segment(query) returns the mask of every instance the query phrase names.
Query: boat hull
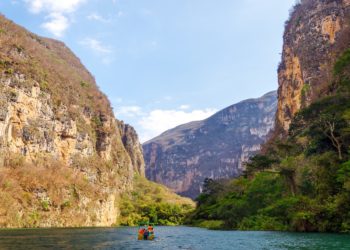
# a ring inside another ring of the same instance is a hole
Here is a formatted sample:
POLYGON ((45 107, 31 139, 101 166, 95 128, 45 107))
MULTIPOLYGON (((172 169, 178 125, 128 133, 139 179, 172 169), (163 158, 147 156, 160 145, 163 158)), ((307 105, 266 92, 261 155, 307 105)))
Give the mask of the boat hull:
POLYGON ((149 240, 154 240, 154 236, 155 238, 154 234, 149 235, 147 238, 148 239, 145 239, 143 235, 141 234, 138 235, 138 240, 149 240))

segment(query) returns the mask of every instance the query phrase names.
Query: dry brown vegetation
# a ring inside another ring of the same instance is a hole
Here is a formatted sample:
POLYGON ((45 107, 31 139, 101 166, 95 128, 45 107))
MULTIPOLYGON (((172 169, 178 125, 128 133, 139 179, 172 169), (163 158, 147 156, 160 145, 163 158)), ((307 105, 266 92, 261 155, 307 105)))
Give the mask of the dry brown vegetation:
POLYGON ((96 225, 96 221, 104 225, 110 225, 110 218, 114 216, 114 210, 105 216, 103 212, 106 206, 113 202, 113 197, 118 195, 119 191, 132 185, 133 174, 129 158, 121 140, 108 99, 99 90, 92 75, 88 72, 77 57, 62 42, 37 36, 0 15, 0 122, 6 126, 5 134, 0 134, 0 227, 77 226, 96 225), (21 119, 21 126, 13 126, 11 112, 7 112, 10 106, 17 103, 21 92, 38 99, 38 103, 43 103, 45 108, 38 112, 43 115, 36 119, 21 119), (67 138, 90 141, 84 146, 88 147, 89 153, 84 154, 80 148, 75 150, 67 149, 68 158, 59 160, 60 153, 50 152, 54 140, 63 141, 67 138), (53 131, 52 126, 45 124, 46 120, 54 121, 63 127, 59 132, 53 131), (6 131, 10 131, 11 139, 20 139, 21 145, 12 145, 14 140, 7 140, 6 131), (41 149, 28 152, 26 146, 30 145, 41 149), (76 121, 77 132, 72 124, 71 120, 76 121), (19 154, 7 153, 8 149, 19 154), (32 87, 40 87, 39 91, 32 87), (104 219, 109 215, 108 222, 104 219))
POLYGON ((27 31, 0 15, 0 74, 6 76, 10 76, 14 74, 23 74, 26 79, 25 84, 29 86, 20 85, 21 88, 29 88, 35 85, 39 85, 42 91, 49 93, 54 107, 58 108, 62 105, 69 107, 68 112, 69 117, 75 120, 78 114, 83 112, 88 113, 96 120, 99 120, 101 115, 112 115, 112 110, 109 102, 105 95, 99 91, 93 76, 86 70, 77 57, 61 42, 54 40, 40 37, 27 31))
MULTIPOLYGON (((63 162, 57 161, 51 158, 39 157, 32 163, 27 163, 21 155, 13 154, 5 154, 0 171, 0 227, 23 227, 52 226, 80 226, 85 224, 87 219, 94 219, 94 203, 99 200, 104 200, 106 195, 103 190, 103 181, 98 179, 94 182, 89 179, 87 173, 78 168, 80 166, 77 162, 74 168, 66 166, 63 162), (82 206, 83 199, 88 203, 82 206)), ((91 176, 99 172, 92 164, 84 166, 85 170, 89 169, 91 176)), ((108 168, 100 162, 99 167, 108 168)))

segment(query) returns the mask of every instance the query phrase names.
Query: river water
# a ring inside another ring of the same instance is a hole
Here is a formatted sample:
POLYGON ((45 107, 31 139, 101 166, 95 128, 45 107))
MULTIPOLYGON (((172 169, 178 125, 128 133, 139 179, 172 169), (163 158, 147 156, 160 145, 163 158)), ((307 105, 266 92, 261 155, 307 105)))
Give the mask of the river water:
POLYGON ((286 249, 319 250, 350 250, 350 235, 346 234, 315 234, 270 232, 215 231, 211 231, 199 228, 183 227, 155 227, 156 239, 153 241, 137 241, 137 232, 138 228, 132 227, 126 227, 124 228, 94 228, 72 229, 34 229, 12 230, 0 230, 0 250, 13 249, 19 250, 44 249, 146 249, 150 250, 157 249, 180 249, 207 250, 223 249, 252 250, 259 249, 269 250, 286 249))

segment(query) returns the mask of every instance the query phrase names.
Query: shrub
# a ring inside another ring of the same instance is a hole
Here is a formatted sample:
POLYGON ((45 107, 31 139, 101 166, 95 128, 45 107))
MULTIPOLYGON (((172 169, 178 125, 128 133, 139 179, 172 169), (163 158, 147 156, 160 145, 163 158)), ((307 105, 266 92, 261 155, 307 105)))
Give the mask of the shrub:
POLYGON ((344 70, 346 67, 350 65, 350 49, 348 49, 339 57, 334 66, 334 74, 337 75, 341 74, 344 70))
POLYGON ((267 231, 284 231, 288 229, 286 228, 289 228, 276 218, 260 215, 256 215, 258 216, 253 216, 244 218, 240 224, 238 225, 238 229, 243 230, 267 231))
POLYGON ((14 70, 15 69, 10 68, 6 69, 4 73, 9 75, 13 75, 14 74, 14 70))
POLYGON ((183 198, 174 194, 161 185, 151 182, 144 178, 139 176, 135 176, 134 183, 134 190, 128 194, 129 193, 122 194, 121 211, 121 218, 118 223, 122 225, 133 226, 141 224, 145 221, 161 225, 178 225, 184 223, 185 217, 194 209, 194 203, 189 200, 190 199, 183 198))
POLYGON ((218 230, 223 228, 224 222, 225 221, 219 220, 203 220, 195 223, 193 224, 199 227, 206 228, 212 230, 218 230))
POLYGON ((41 203, 42 209, 45 211, 49 211, 50 209, 49 210, 50 205, 48 200, 42 200, 41 203))

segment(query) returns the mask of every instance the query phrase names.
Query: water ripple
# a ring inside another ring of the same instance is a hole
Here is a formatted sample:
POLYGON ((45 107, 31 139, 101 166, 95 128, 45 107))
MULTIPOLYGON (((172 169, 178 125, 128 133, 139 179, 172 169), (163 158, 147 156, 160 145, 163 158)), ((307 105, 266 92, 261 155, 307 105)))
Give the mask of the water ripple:
POLYGON ((63 249, 76 250, 94 249, 98 250, 113 249, 121 250, 136 249, 134 250, 150 249, 154 250, 161 249, 173 250, 177 249, 186 250, 219 250, 223 249, 238 250, 313 250, 346 250, 350 249, 350 235, 336 234, 312 234, 292 233, 270 232, 252 232, 230 231, 211 231, 199 228, 183 227, 156 227, 156 237, 154 241, 137 241, 137 232, 138 228, 132 227, 127 227, 123 228, 95 228, 73 229, 43 229, 21 230, 0 230, 0 250, 20 250, 63 249))

